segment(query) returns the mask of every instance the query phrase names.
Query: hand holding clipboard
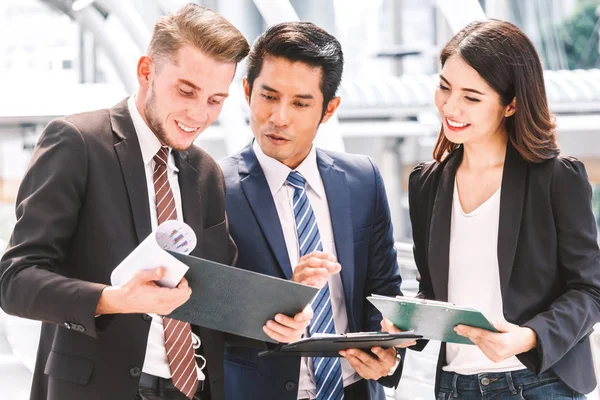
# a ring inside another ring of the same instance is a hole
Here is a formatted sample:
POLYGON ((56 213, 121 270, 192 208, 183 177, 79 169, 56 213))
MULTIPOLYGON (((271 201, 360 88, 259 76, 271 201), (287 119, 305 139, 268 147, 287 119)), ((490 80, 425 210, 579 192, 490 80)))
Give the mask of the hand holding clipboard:
POLYGON ((459 335, 454 331, 454 327, 461 324, 480 328, 495 332, 498 332, 494 327, 480 311, 471 308, 456 306, 450 303, 407 297, 391 297, 374 295, 367 298, 380 312, 398 328, 404 331, 413 330, 415 334, 422 335, 424 339, 435 340, 451 343, 464 344, 473 344, 468 338, 459 335))

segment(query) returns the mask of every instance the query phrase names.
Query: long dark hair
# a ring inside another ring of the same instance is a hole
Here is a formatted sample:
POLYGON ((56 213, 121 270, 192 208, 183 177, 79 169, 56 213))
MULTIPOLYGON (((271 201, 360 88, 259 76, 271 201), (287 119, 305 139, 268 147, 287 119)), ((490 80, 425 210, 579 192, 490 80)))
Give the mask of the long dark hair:
MULTIPOLYGON (((556 157, 559 153, 556 137, 554 119, 549 110, 544 83, 543 71, 539 57, 531 41, 518 27, 506 21, 490 20, 483 22, 472 22, 455 35, 442 50, 440 57, 442 67, 451 56, 457 55, 475 70, 500 96, 503 106, 508 105, 515 97, 516 101, 516 112, 505 120, 508 138, 524 160, 536 163, 556 157)), ((445 156, 458 148, 458 144, 450 142, 446 137, 442 127, 432 156, 440 162, 445 156)))

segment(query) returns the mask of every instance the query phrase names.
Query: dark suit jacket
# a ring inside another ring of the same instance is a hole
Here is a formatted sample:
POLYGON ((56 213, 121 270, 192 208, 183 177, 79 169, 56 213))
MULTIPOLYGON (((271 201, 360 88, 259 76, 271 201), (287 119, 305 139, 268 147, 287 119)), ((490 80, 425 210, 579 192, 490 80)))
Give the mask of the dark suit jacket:
MULTIPOLYGON (((19 190, 17 201, 17 221, 8 249, 2 258, 0 272, 1 308, 10 314, 43 321, 42 330, 31 395, 32 400, 59 400, 76 399, 99 400, 132 400, 135 396, 144 359, 151 318, 147 315, 135 314, 93 317, 101 291, 110 281, 111 272, 151 231, 147 185, 140 147, 125 100, 113 108, 76 115, 53 121, 44 130, 19 190)), ((232 265, 237 251, 228 233, 224 207, 224 184, 222 172, 213 159, 196 146, 187 151, 174 153, 177 166, 185 222, 191 226, 198 237, 198 244, 191 254, 232 265)), ((221 333, 193 327, 202 339, 213 399, 223 399, 223 358, 224 338, 221 333)))
MULTIPOLYGON (((391 295, 400 294, 401 279, 398 270, 388 204, 382 179, 377 168, 368 157, 317 150, 317 162, 327 196, 338 260, 342 266, 341 274, 350 331, 380 331, 381 315, 365 298, 372 293, 391 295)), ((237 267, 285 279, 292 279, 292 270, 276 208, 264 174, 250 145, 237 154, 220 162, 226 181, 226 208, 229 218, 231 234, 240 250, 237 267)), ((225 360, 226 398, 230 400, 253 400, 258 399, 297 400, 300 358, 258 357, 257 351, 246 347, 227 346, 225 360)), ((372 380, 369 385, 371 400, 384 399, 383 387, 372 380)), ((381 382, 397 386, 401 371, 400 366, 395 376, 381 382)))
MULTIPOLYGON (((591 191, 584 165, 572 157, 562 156, 537 164, 526 162, 512 146, 508 143, 502 182, 498 244, 499 273, 505 320, 518 325, 530 327, 537 333, 537 348, 516 357, 528 368, 538 374, 550 369, 565 383, 577 392, 588 393, 596 386, 589 340, 594 324, 600 322, 600 253, 597 242, 597 228, 591 205, 591 191)), ((432 162, 417 166, 409 178, 410 213, 413 230, 415 260, 421 276, 420 293, 422 297, 444 301, 448 299, 449 246, 452 202, 455 174, 464 154, 461 147, 440 163, 432 162)), ((445 361, 445 347, 443 344, 438 365, 438 378, 445 361)))

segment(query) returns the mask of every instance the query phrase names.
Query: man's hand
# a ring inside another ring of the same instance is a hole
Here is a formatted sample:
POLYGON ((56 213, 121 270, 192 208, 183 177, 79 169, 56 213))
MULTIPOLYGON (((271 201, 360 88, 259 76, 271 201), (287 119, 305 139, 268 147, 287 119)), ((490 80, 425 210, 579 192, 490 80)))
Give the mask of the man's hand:
POLYGON ((302 312, 296 314, 293 318, 282 314, 277 314, 275 317, 275 321, 269 320, 263 327, 263 331, 271 338, 281 343, 290 343, 299 340, 306 331, 308 325, 313 316, 313 311, 309 304, 302 312))
POLYGON ((124 284, 117 286, 108 286, 103 290, 98 303, 95 315, 110 314, 143 313, 164 315, 168 315, 175 309, 186 302, 190 298, 191 292, 187 281, 184 277, 176 288, 167 288, 158 286, 155 281, 159 280, 165 275, 165 270, 162 266, 151 270, 145 270, 137 272, 129 281, 124 284))
POLYGON ((511 357, 528 351, 536 347, 537 340, 535 331, 527 327, 520 327, 505 321, 497 321, 492 323, 499 333, 493 332, 483 329, 463 325, 459 325, 454 328, 455 332, 462 336, 466 337, 478 346, 488 359, 494 362, 499 362, 511 357))
POLYGON ((300 258, 298 263, 294 270, 292 278, 293 282, 299 283, 319 288, 320 289, 326 285, 328 276, 340 272, 341 266, 333 255, 319 251, 315 251, 300 258))
MULTIPOLYGON (((381 327, 383 332, 392 333, 401 333, 402 331, 400 330, 388 320, 385 316, 381 322, 381 327)), ((406 348, 417 344, 416 340, 414 340, 395 346, 398 348, 406 348)))
POLYGON ((378 347, 374 347, 370 350, 377 356, 374 357, 369 354, 358 349, 341 350, 339 354, 346 358, 354 370, 363 378, 376 380, 384 376, 387 376, 390 371, 396 364, 396 352, 395 348, 385 349, 378 347))

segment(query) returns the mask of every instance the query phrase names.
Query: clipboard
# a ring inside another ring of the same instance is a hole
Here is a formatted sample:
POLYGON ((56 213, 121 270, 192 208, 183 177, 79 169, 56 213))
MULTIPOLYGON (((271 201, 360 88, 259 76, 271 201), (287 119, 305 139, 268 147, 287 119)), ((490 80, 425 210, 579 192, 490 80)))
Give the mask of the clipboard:
POLYGON ((169 251, 171 255, 189 267, 185 275, 193 292, 190 299, 171 313, 168 317, 203 327, 271 343, 278 343, 266 335, 262 329, 265 323, 279 313, 292 316, 303 310, 312 300, 319 290, 316 288, 277 278, 229 266, 201 258, 169 251))
POLYGON ((411 341, 420 339, 423 337, 412 332, 392 333, 394 334, 379 332, 363 332, 334 335, 321 335, 303 339, 289 344, 279 344, 273 349, 266 351, 260 352, 258 356, 279 356, 312 357, 340 357, 338 351, 354 348, 369 352, 371 348, 376 346, 384 348, 390 348, 411 341))
POLYGON ((402 330, 411 330, 420 335, 425 339, 434 340, 450 343, 474 345, 469 339, 459 335, 454 331, 454 327, 461 324, 485 329, 494 332, 498 332, 485 316, 479 311, 472 308, 456 306, 451 303, 399 296, 395 297, 372 295, 367 298, 378 310, 398 328, 402 330))

